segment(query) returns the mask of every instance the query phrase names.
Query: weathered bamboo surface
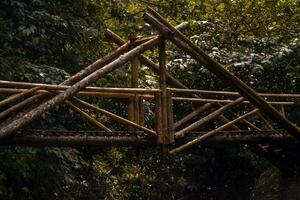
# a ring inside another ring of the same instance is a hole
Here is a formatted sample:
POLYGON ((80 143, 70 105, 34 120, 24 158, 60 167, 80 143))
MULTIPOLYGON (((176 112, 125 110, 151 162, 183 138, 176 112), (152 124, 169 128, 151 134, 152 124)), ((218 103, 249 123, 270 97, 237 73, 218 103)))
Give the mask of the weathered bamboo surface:
MULTIPOLYGON (((119 131, 111 133, 98 131, 75 131, 41 130, 29 130, 19 130, 15 136, 9 140, 4 141, 1 145, 8 145, 13 146, 18 145, 39 147, 39 146, 62 147, 98 147, 98 148, 111 146, 126 147, 152 147, 157 145, 156 140, 138 131, 134 133, 130 132, 119 131)), ((254 131, 219 132, 219 134, 208 139, 204 145, 214 145, 235 144, 252 143, 293 142, 295 141, 293 137, 281 130, 275 130, 271 132, 265 131, 256 132, 254 131)), ((184 139, 178 140, 178 142, 185 142, 185 140, 191 140, 198 136, 192 135, 184 139)), ((200 133, 204 134, 205 132, 200 133)))
POLYGON ((264 113, 277 122, 291 134, 299 140, 300 140, 300 129, 296 125, 292 123, 288 120, 279 112, 273 107, 268 103, 251 88, 238 78, 225 69, 222 65, 213 59, 209 56, 201 49, 192 42, 179 31, 170 24, 159 14, 154 10, 152 8, 148 8, 146 13, 144 15, 144 20, 154 27, 158 31, 167 38, 171 40, 172 42, 190 55, 205 67, 216 75, 229 83, 233 88, 237 89, 240 94, 248 99, 252 104, 261 109, 264 113))
POLYGON ((126 63, 130 59, 142 53, 151 47, 157 44, 158 38, 155 38, 133 49, 122 55, 117 59, 104 67, 94 72, 72 86, 62 93, 49 100, 30 111, 18 119, 13 121, 4 127, 0 126, 0 140, 8 137, 20 128, 31 122, 35 118, 39 116, 53 107, 57 105, 61 102, 73 96, 82 89, 93 83, 102 76, 112 71, 121 65, 126 63))
MULTIPOLYGON (((137 94, 142 97, 146 99, 152 99, 154 98, 153 94, 158 91, 161 91, 158 89, 154 89, 132 88, 108 88, 94 87, 90 88, 88 87, 79 92, 75 95, 82 96, 91 96, 107 98, 121 98, 119 99, 126 98, 135 97, 137 94)), ((69 86, 50 85, 45 87, 46 91, 42 89, 38 90, 37 87, 30 89, 26 89, 4 88, 0 88, 0 94, 16 94, 28 92, 32 89, 34 94, 42 94, 54 96, 46 90, 52 90, 54 94, 55 93, 63 93, 67 88, 71 87, 69 86), (56 89, 49 89, 54 88, 56 89)), ((206 99, 198 97, 199 98, 177 97, 172 97, 172 101, 196 102, 207 103, 215 103, 224 104, 232 102, 234 100, 214 99, 206 99)), ((269 104, 274 105, 290 106, 296 104, 292 101, 267 101, 269 104)), ((242 104, 252 104, 248 101, 243 101, 242 104)), ((212 104, 207 106, 214 105, 212 104)))
POLYGON ((105 33, 106 37, 121 47, 88 66, 59 85, 55 85, 40 83, 31 83, 0 80, 0 94, 5 94, 6 98, 0 101, 1 110, 0 115, 0 145, 59 146, 77 147, 82 146, 93 147, 116 146, 149 146, 158 145, 162 147, 163 151, 173 154, 197 144, 236 143, 262 143, 296 141, 293 137, 300 139, 300 131, 298 127, 287 120, 285 107, 295 105, 300 94, 275 94, 257 93, 234 75, 229 72, 220 64, 210 57, 180 32, 188 27, 188 23, 183 23, 174 27, 153 9, 148 8, 143 18, 161 34, 140 38, 131 38, 128 43, 108 29, 105 33), (166 43, 168 39, 195 59, 202 65, 219 77, 231 84, 239 92, 213 91, 190 89, 168 73, 166 68, 167 62, 166 43), (83 131, 46 131, 22 130, 22 128, 36 118, 59 104, 65 104, 89 123, 99 130, 95 132, 83 131), (128 62, 131 62, 131 85, 125 88, 90 87, 100 78, 128 62), (78 98, 79 96, 90 97, 111 98, 116 98, 128 104, 128 119, 115 114, 78 98), (143 64, 159 75, 158 83, 160 89, 139 88, 139 70, 143 64), (95 113, 107 116, 121 124, 128 126, 127 131, 116 131, 112 128, 107 127, 89 113, 95 113), (178 111, 173 111, 173 106, 181 106, 187 104, 196 104, 197 109, 174 123, 178 111), (158 65, 142 54, 154 46, 158 47, 158 59, 158 65), (145 109, 150 111, 150 117, 154 116, 155 125, 144 120, 145 109), (255 106, 252 111, 239 116, 232 111, 243 113, 251 107, 255 106), (276 129, 278 124, 286 129, 284 134, 276 129), (199 114, 212 112, 199 119, 199 114), (272 118, 277 124, 267 121, 272 118), (174 150, 168 151, 171 146, 175 146, 174 150), (177 88, 168 88, 168 84, 177 88), (249 130, 241 130, 240 126, 249 130), (256 114, 250 119, 245 119, 256 114), (264 115, 259 114, 261 110, 264 115))
POLYGON ((209 132, 204 134, 189 142, 176 148, 171 150, 169 153, 172 154, 177 153, 187 148, 204 141, 212 137, 218 133, 220 131, 221 131, 243 119, 244 119, 258 112, 259 110, 260 109, 255 109, 251 111, 229 122, 221 126, 214 130, 210 131, 209 132))

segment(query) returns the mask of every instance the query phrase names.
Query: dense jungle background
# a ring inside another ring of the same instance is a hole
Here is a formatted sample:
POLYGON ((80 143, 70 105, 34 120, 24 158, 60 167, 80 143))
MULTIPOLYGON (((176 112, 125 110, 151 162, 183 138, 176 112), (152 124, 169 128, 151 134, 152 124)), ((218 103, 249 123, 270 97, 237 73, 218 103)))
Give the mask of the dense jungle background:
MULTIPOLYGON (((126 38, 137 33, 147 35, 152 31, 142 18, 143 10, 150 5, 165 16, 174 25, 187 20, 192 26, 184 32, 194 42, 248 84, 259 92, 290 93, 300 93, 300 0, 149 0, 51 0, 0 0, 0 79, 57 84, 118 47, 108 41, 103 34, 105 29, 109 28, 126 38)), ((81 148, 77 149, 61 148, 0 147, 0 199, 6 200, 19 199, 91 199, 222 199, 295 199, 300 190, 298 174, 299 166, 295 161, 300 158, 296 153, 297 147, 279 147, 276 152, 280 158, 277 164, 255 154, 245 145, 233 146, 195 147, 175 156, 169 156, 162 154, 159 148, 81 148)), ((232 90, 220 80, 172 45, 168 43, 168 71, 190 88, 218 90, 232 90)), ((95 129, 61 105, 30 125, 32 127, 64 130, 95 129)), ((125 65, 97 82, 97 86, 114 87, 128 87, 130 82, 130 65, 125 65)), ((156 75, 144 66, 140 71, 140 87, 157 87, 156 75)), ((127 112, 122 103, 98 99, 98 104, 115 113, 127 112)), ((299 105, 290 110, 289 120, 300 124, 299 105)), ((117 129, 117 125, 100 115, 97 118, 117 129)), ((146 53, 154 59, 158 56, 157 49, 146 53)), ((187 114, 190 110, 179 110, 176 117, 180 119, 180 115, 187 114)))

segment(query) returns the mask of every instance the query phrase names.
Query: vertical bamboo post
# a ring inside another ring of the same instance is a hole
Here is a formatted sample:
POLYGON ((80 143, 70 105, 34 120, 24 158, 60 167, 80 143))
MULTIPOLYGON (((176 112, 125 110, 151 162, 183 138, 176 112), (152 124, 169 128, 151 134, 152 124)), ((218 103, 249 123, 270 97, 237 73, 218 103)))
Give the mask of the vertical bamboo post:
POLYGON ((139 113, 140 111, 139 116, 139 125, 144 126, 144 105, 143 101, 144 101, 142 96, 139 96, 138 100, 139 104, 138 102, 139 108, 139 113))
POLYGON ((158 144, 162 144, 163 142, 162 125, 162 115, 161 98, 161 91, 157 92, 156 91, 154 95, 155 103, 155 127, 157 134, 157 142, 158 144))
MULTIPOLYGON (((129 106, 128 115, 129 120, 135 122, 135 123, 139 123, 139 113, 138 96, 136 95, 132 98, 130 98, 129 106)), ((137 88, 138 86, 138 81, 139 73, 138 73, 140 66, 140 62, 138 58, 136 57, 134 57, 131 61, 131 87, 133 88, 137 88)), ((132 127, 131 129, 130 127, 130 131, 133 131, 132 127)))
POLYGON ((162 118, 161 117, 162 125, 162 132, 161 132, 163 140, 163 151, 166 152, 168 151, 168 147, 167 144, 169 143, 168 140, 168 114, 167 95, 167 91, 166 72, 166 57, 165 46, 165 42, 163 39, 159 44, 159 66, 160 68, 159 81, 161 92, 161 112, 162 118))
POLYGON ((174 140, 175 136, 174 131, 174 126, 173 109, 172 93, 168 88, 167 91, 167 105, 168 113, 167 111, 168 117, 168 143, 172 143, 176 140, 174 140))

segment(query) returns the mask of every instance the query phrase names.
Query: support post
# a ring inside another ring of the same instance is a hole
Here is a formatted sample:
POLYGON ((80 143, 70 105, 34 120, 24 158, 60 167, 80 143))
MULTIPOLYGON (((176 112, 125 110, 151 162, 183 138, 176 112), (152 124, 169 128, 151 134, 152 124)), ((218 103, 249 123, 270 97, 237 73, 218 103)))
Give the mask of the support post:
POLYGON ((158 144, 162 144, 163 142, 162 125, 162 116, 161 99, 161 92, 159 91, 154 94, 155 98, 155 127, 157 134, 157 142, 158 144))
POLYGON ((166 152, 168 151, 169 138, 168 137, 168 111, 167 92, 166 72, 166 57, 165 46, 165 42, 163 39, 159 44, 159 66, 160 68, 159 81, 161 92, 161 101, 162 121, 162 125, 163 151, 166 152))
POLYGON ((167 95, 166 93, 167 99, 167 105, 168 113, 167 111, 168 117, 167 116, 168 122, 167 120, 168 127, 168 143, 173 143, 175 142, 174 127, 173 109, 172 93, 171 91, 167 89, 167 95))

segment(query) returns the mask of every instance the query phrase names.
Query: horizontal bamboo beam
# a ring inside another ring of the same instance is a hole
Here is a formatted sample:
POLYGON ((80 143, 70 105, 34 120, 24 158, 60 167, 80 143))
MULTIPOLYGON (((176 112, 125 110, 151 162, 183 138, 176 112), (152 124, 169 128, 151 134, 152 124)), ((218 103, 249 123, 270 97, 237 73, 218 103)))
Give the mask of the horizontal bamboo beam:
POLYGON ((141 147, 155 146, 155 140, 150 138, 136 135, 136 136, 132 135, 118 136, 96 136, 94 135, 90 136, 87 134, 82 136, 79 135, 75 136, 47 136, 25 135, 18 135, 8 140, 6 140, 0 145, 13 145, 32 146, 37 147, 41 146, 60 147, 97 147, 97 148, 114 146, 121 147, 130 147, 134 146, 141 147))
POLYGON ((212 137, 218 133, 218 132, 227 128, 233 124, 237 123, 237 122, 250 116, 258 112, 259 110, 260 109, 255 109, 251 111, 229 122, 216 129, 209 132, 205 134, 200 136, 193 140, 189 142, 174 149, 173 149, 168 153, 173 154, 174 154, 179 152, 187 148, 204 141, 212 137))
MULTIPOLYGON (((178 97, 175 97, 171 98, 175 101, 179 101, 194 102, 211 103, 221 103, 221 104, 233 102, 233 100, 227 100, 215 99, 211 99, 195 98, 178 97)), ((294 102, 280 102, 272 101, 268 101, 269 104, 274 105, 283 105, 287 106, 290 105, 294 105, 294 102)), ((252 104, 248 101, 243 101, 242 104, 252 104)))
POLYGON ((119 116, 110 112, 95 106, 79 99, 75 98, 73 99, 78 103, 91 109, 101 113, 108 116, 117 121, 121 123, 135 128, 146 132, 151 134, 151 135, 155 136, 157 135, 155 131, 149 129, 136 123, 119 116))
MULTIPOLYGON (((158 91, 159 91, 159 89, 139 88, 116 88, 96 87, 87 87, 82 90, 82 91, 89 92, 98 92, 117 93, 124 93, 143 94, 153 94, 158 91)), ((27 88, 36 87, 40 87, 47 90, 66 90, 73 86, 61 85, 57 85, 38 83, 32 83, 22 82, 8 81, 0 80, 0 86, 5 87, 22 87, 27 88)))
MULTIPOLYGON (((141 147, 152 147, 157 145, 156 141, 152 138, 136 135, 122 135, 113 136, 114 132, 109 136, 101 136, 100 134, 94 135, 86 134, 81 131, 77 133, 71 133, 67 136, 62 135, 59 130, 57 133, 51 135, 45 136, 36 135, 34 131, 32 134, 28 134, 26 130, 21 130, 18 135, 12 138, 1 143, 0 146, 22 146, 43 147, 47 146, 52 147, 69 147, 73 148, 84 147, 95 147, 99 148, 115 146, 120 147, 130 147, 134 146, 141 147)), ((248 134, 246 135, 217 135, 210 138, 206 140, 205 146, 213 145, 236 144, 268 143, 279 142, 296 142, 292 136, 285 134, 248 134)), ((186 139, 191 139, 194 137, 189 137, 186 139)))
MULTIPOLYGON (((204 90, 190 89, 173 88, 169 88, 173 93, 177 93, 192 94, 212 95, 216 95, 232 97, 238 97, 242 96, 237 92, 221 91, 204 90)), ((268 97, 285 98, 300 98, 300 94, 282 93, 257 93, 259 96, 264 97, 268 97)))
MULTIPOLYGON (((153 99, 154 97, 152 94, 160 90, 158 89, 154 89, 132 88, 99 88, 95 87, 92 92, 84 90, 77 93, 76 95, 81 96, 94 96, 110 98, 127 98, 134 97, 136 93, 139 93, 139 97, 140 95, 146 99, 153 99), (96 92, 97 90, 101 92, 96 92)), ((229 103, 233 101, 234 100, 212 99, 195 98, 179 97, 172 97, 173 102, 174 101, 199 102, 206 103, 222 103, 220 104, 229 103)), ((29 89, 2 88, 1 88, 0 89, 0 94, 14 94, 18 93, 27 92, 29 89)), ((279 105, 288 106, 296 104, 294 102, 284 101, 267 101, 272 105, 279 105)), ((67 89, 63 89, 64 88, 68 88, 71 86, 62 86, 56 85, 60 87, 57 88, 53 90, 56 91, 54 92, 61 93, 67 89), (61 89, 63 90, 58 90, 58 88, 63 88, 61 89)), ((50 93, 45 90, 39 90, 34 92, 37 94, 48 94, 50 93)), ((250 102, 248 101, 244 101, 241 103, 246 104, 250 104, 250 102)), ((46 87, 47 89, 52 90, 51 87, 46 87)), ((37 88, 33 88, 31 89, 37 90, 37 88)))
POLYGON ((158 43, 159 39, 155 38, 133 49, 122 55, 117 59, 100 69, 94 72, 72 86, 62 93, 34 108, 27 113, 16 120, 13 121, 4 127, 0 126, 0 141, 8 137, 13 134, 17 130, 31 122, 35 118, 41 115, 53 107, 73 96, 77 94, 76 93, 95 82, 102 76, 114 70, 121 65, 125 64, 131 59, 142 53, 158 43))
POLYGON ((229 103, 203 118, 199 120, 179 131, 175 133, 175 137, 182 137, 186 134, 202 126, 203 126, 208 123, 220 117, 223 113, 232 108, 235 106, 239 105, 244 99, 245 98, 241 97, 230 103, 229 103))
POLYGON ((274 120, 284 128, 297 139, 300 140, 300 128, 288 120, 284 117, 273 107, 268 103, 260 96, 250 87, 223 67, 222 65, 213 59, 208 55, 201 49, 192 42, 178 30, 175 28, 157 12, 151 8, 148 8, 146 13, 144 15, 144 20, 154 27, 156 30, 169 39, 176 45, 180 48, 186 52, 195 59, 201 64, 216 75, 229 83, 232 87, 236 88, 241 95, 245 97, 254 105, 274 120))
MULTIPOLYGON (((127 99, 135 96, 135 94, 134 93, 130 93, 114 92, 113 93, 109 92, 89 92, 81 91, 77 93, 76 96, 89 96, 107 98, 114 98, 127 99)), ((0 88, 0 94, 17 94, 26 91, 30 90, 28 89, 23 89, 5 88, 0 88)), ((41 94, 54 96, 53 95, 54 92, 55 94, 64 92, 64 90, 52 90, 52 94, 47 91, 48 90, 39 90, 34 93, 36 94, 41 94)), ((139 94, 139 96, 143 97, 146 99, 153 99, 154 97, 153 95, 143 94, 139 94)))

